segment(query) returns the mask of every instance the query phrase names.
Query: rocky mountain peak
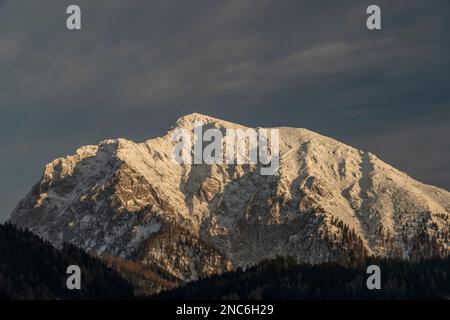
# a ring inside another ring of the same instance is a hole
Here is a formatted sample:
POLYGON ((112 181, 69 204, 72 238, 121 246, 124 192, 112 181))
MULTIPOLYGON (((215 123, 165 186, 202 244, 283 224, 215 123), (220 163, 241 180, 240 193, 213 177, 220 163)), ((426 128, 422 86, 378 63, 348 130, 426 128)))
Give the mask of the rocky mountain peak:
MULTIPOLYGON (((172 160, 173 143, 171 133, 139 143, 123 139, 107 140, 96 146, 80 147, 74 155, 56 159, 46 166, 43 176, 11 214, 11 221, 19 226, 28 228, 58 246, 63 242, 73 243, 95 254, 115 256, 160 270, 183 281, 218 273, 237 267, 247 266, 277 256, 291 256, 307 262, 337 261, 345 263, 368 255, 411 258, 447 254, 449 240, 450 192, 418 182, 402 172, 383 162, 374 155, 305 129, 289 128, 278 128, 280 135, 280 168, 275 176, 262 176, 255 165, 235 165, 219 164, 179 165, 172 160)), ((173 128, 193 129, 196 121, 222 128, 246 128, 239 125, 198 114, 192 114, 180 118, 173 128)))
POLYGON ((197 113, 193 113, 180 117, 171 128, 172 129, 180 128, 188 130, 193 130, 196 123, 201 123, 207 127, 222 128, 226 129, 239 128, 245 129, 247 127, 230 122, 209 116, 197 113))

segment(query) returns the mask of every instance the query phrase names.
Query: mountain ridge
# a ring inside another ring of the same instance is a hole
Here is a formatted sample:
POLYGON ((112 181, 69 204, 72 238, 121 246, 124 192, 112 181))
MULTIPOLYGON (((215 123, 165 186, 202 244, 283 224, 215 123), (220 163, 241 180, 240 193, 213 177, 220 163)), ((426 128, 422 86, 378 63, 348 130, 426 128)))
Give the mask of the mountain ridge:
POLYGON ((26 227, 57 245, 65 241, 75 244, 95 254, 108 254, 135 261, 144 265, 156 265, 184 282, 250 265, 279 256, 293 256, 303 262, 318 263, 328 261, 340 261, 344 263, 367 255, 410 258, 447 255, 449 227, 450 193, 442 189, 423 184, 380 160, 372 153, 357 149, 333 139, 302 128, 279 127, 280 143, 280 167, 276 176, 261 176, 258 172, 259 165, 179 165, 172 160, 173 141, 171 136, 174 130, 181 128, 191 131, 198 120, 208 127, 224 129, 247 127, 200 114, 191 114, 178 119, 165 135, 137 143, 124 139, 105 140, 96 146, 85 146, 78 149, 74 155, 56 159, 47 165, 42 178, 12 212, 11 221, 19 226, 26 227))

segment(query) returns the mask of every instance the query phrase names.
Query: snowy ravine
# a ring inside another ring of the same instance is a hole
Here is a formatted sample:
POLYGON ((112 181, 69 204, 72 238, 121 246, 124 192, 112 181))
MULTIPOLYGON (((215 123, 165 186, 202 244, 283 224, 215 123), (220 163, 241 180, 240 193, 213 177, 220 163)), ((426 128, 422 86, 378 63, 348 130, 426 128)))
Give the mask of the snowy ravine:
POLYGON ((85 146, 78 149, 75 155, 57 159, 46 166, 42 178, 14 210, 10 220, 15 224, 27 228, 57 245, 65 241, 79 246, 93 253, 114 255, 146 265, 156 266, 181 280, 190 280, 247 265, 278 256, 293 256, 299 260, 312 262, 335 261, 345 262, 368 255, 399 256, 410 258, 447 254, 449 229, 450 192, 418 182, 380 160, 372 153, 362 151, 305 129, 279 127, 281 160, 278 175, 264 177, 256 165, 179 165, 172 160, 172 131, 177 128, 192 130, 194 121, 199 120, 211 127, 223 129, 244 127, 207 116, 192 114, 179 119, 171 130, 164 136, 137 143, 123 139, 107 140, 95 146, 85 146))

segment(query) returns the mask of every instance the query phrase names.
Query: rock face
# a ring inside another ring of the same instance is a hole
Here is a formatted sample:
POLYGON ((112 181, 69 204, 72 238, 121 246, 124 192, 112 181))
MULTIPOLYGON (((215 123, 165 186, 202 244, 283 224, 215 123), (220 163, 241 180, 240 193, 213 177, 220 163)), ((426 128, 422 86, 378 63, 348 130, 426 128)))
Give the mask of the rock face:
POLYGON ((369 255, 412 258, 447 254, 450 210, 450 192, 418 182, 380 160, 376 156, 307 130, 295 128, 279 128, 280 140, 280 167, 277 175, 262 176, 257 165, 179 165, 172 160, 172 132, 177 128, 192 130, 194 121, 201 121, 206 125, 220 129, 245 128, 225 121, 193 113, 180 119, 165 136, 137 143, 123 139, 102 141, 99 145, 80 147, 74 155, 57 159, 46 166, 42 178, 12 212, 11 222, 27 228, 57 245, 68 241, 93 253, 113 255, 145 265, 152 265, 183 281, 195 279, 278 256, 293 256, 299 260, 312 262, 335 261, 347 262, 369 255))

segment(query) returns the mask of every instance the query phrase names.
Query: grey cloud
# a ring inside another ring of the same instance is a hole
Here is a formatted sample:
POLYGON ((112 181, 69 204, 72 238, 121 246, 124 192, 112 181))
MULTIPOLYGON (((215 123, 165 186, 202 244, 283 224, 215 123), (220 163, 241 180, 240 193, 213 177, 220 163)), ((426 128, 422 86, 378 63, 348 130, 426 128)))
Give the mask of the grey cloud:
POLYGON ((358 139, 354 139, 357 145, 364 145, 366 149, 369 149, 387 162, 397 167, 423 182, 436 185, 443 188, 450 189, 450 170, 448 170, 448 160, 450 157, 450 128, 448 124, 448 114, 442 119, 423 119, 425 120, 402 125, 387 132, 371 137, 367 137, 362 140, 358 139))
POLYGON ((285 125, 306 127, 380 153, 383 158, 429 182, 450 188, 450 177, 438 174, 450 160, 450 155, 439 151, 449 146, 441 136, 447 132, 432 130, 448 123, 450 53, 448 1, 379 1, 383 14, 383 31, 371 32, 365 29, 365 9, 370 1, 254 0, 218 1, 201 0, 183 1, 99 1, 79 0, 83 15, 83 31, 74 33, 65 30, 65 9, 72 1, 42 0, 0 1, 0 133, 3 140, 0 144, 0 174, 5 178, 0 185, 0 217, 6 218, 11 208, 39 176, 43 164, 57 156, 73 152, 77 146, 119 136, 139 140, 160 134, 182 114, 200 112, 255 126, 285 125), (416 136, 426 153, 439 153, 440 157, 420 156, 409 136, 416 136), (433 133, 429 142, 418 137, 433 133), (418 160, 410 161, 411 154, 418 160))

